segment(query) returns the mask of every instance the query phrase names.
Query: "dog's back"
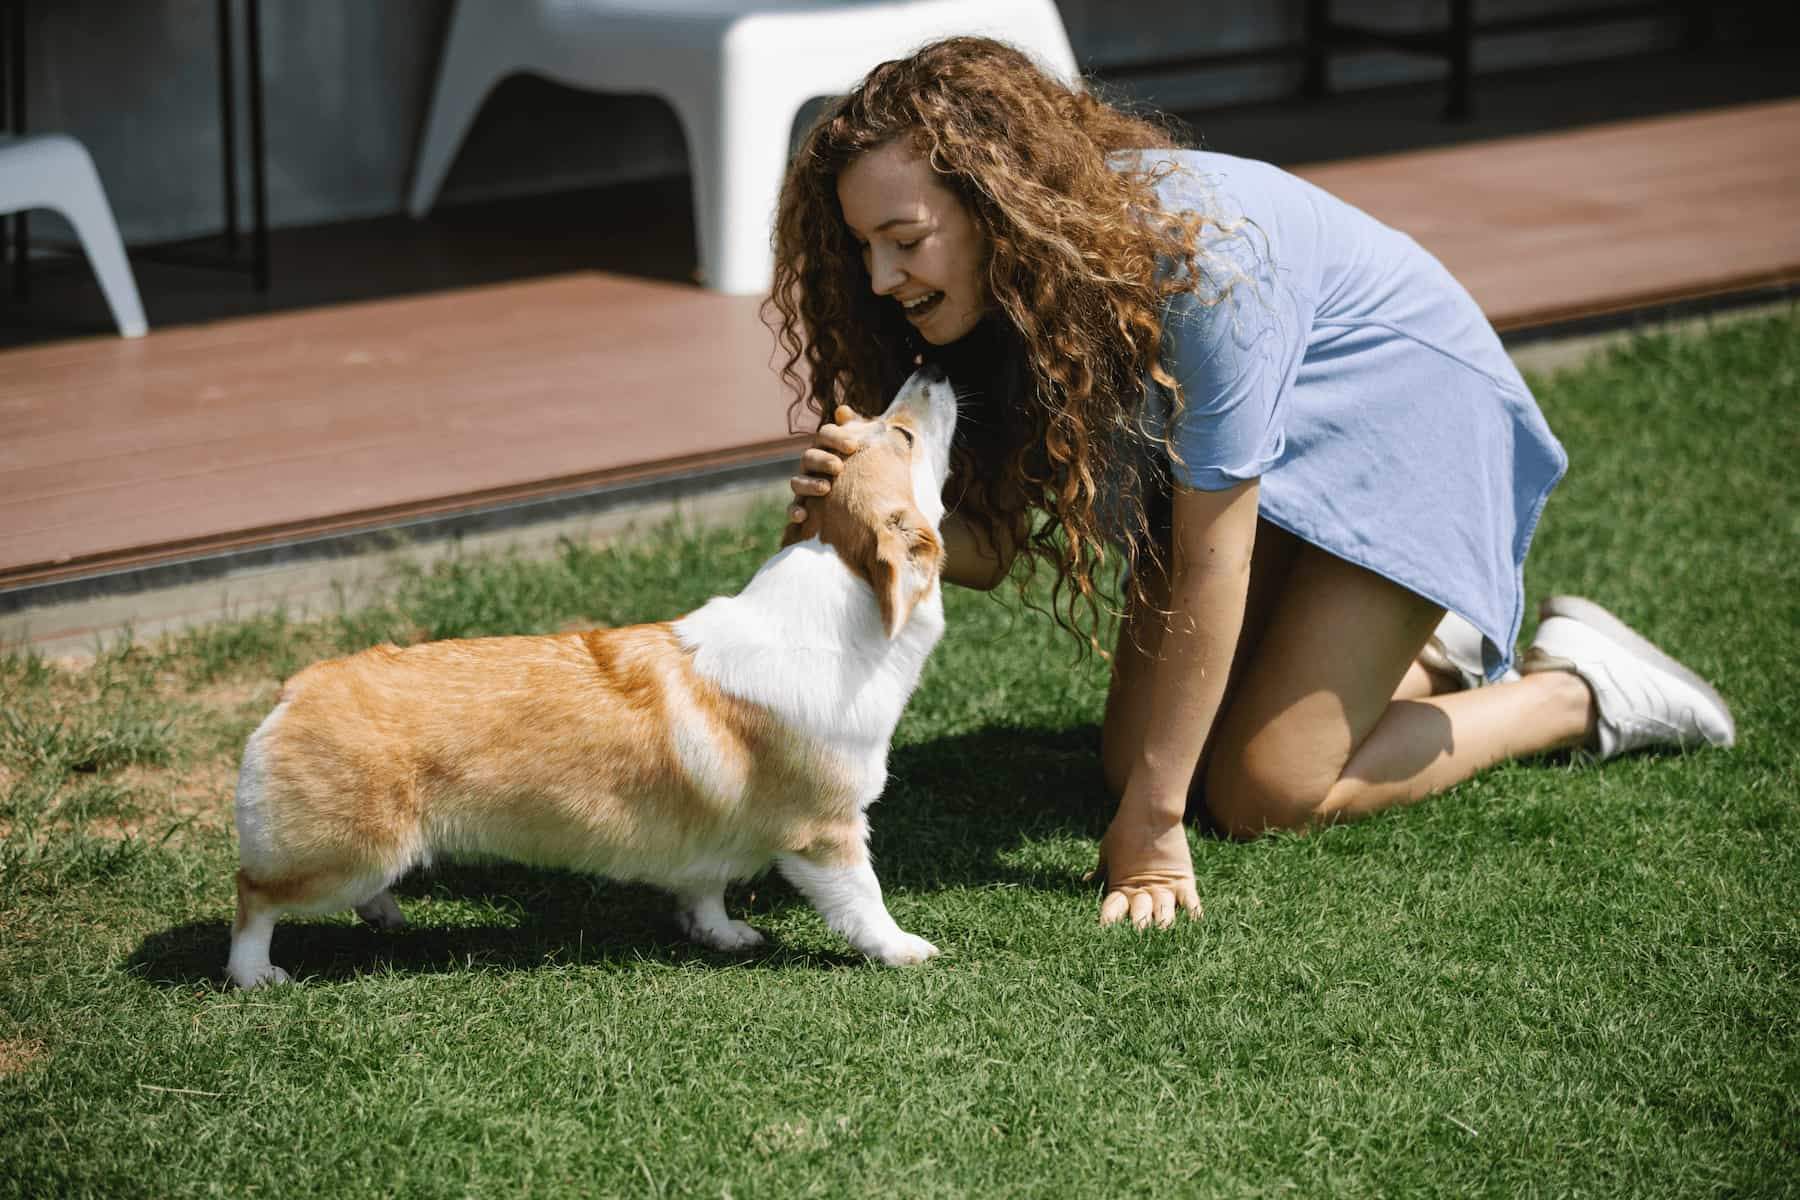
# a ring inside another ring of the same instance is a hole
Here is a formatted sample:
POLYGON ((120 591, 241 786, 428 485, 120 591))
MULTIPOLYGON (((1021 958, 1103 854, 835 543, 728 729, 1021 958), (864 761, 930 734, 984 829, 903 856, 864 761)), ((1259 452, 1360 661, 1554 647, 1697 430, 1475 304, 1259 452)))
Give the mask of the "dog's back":
MULTIPOLYGON (((695 860, 778 834, 794 815, 761 811, 787 790, 770 786, 796 769, 794 749, 766 708, 729 696, 698 676, 668 623, 552 637, 497 638, 380 648, 310 666, 283 688, 283 715, 253 743, 254 775, 267 781, 259 795, 242 798, 258 810, 240 831, 244 867, 250 875, 295 874, 314 862, 356 866, 358 876, 398 874, 434 852, 479 851, 532 863, 595 871, 618 878, 664 883, 695 860)), ((833 789, 815 770, 815 794, 833 789)), ((797 849, 789 835, 778 840, 779 849, 797 849)))

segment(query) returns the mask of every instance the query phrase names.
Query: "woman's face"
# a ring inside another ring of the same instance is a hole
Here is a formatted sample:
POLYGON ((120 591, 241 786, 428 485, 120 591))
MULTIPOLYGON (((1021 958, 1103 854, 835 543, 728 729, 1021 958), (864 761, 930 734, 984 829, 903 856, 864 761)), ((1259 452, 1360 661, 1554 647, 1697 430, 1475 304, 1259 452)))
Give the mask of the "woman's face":
POLYGON ((902 142, 891 142, 852 161, 838 176, 837 192, 846 226, 861 247, 872 290, 900 306, 907 321, 932 345, 946 345, 961 338, 976 326, 992 302, 985 282, 989 250, 987 237, 963 202, 943 183, 927 163, 902 142))

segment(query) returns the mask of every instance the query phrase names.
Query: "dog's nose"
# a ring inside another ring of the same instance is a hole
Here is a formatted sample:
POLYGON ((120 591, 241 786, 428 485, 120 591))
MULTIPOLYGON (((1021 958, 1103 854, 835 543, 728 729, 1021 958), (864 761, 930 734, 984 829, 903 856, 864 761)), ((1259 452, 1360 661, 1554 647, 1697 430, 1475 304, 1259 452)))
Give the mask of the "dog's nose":
POLYGON ((942 364, 935 362, 925 362, 917 372, 917 376, 924 384, 931 384, 945 382, 948 378, 948 373, 942 364))

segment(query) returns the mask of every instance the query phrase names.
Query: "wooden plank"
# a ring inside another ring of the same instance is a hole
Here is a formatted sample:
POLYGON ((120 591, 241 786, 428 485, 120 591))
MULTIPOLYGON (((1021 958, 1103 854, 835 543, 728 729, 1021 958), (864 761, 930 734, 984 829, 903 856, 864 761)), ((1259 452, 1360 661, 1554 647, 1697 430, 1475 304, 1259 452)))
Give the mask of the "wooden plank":
POLYGON ((634 477, 653 464, 732 462, 788 444, 785 394, 767 368, 772 343, 754 302, 671 285, 586 274, 528 283, 166 331, 136 344, 103 339, 0 354, 0 566, 10 578, 159 545, 188 547, 254 530, 341 526, 347 517, 438 511, 480 499, 531 495, 634 477))

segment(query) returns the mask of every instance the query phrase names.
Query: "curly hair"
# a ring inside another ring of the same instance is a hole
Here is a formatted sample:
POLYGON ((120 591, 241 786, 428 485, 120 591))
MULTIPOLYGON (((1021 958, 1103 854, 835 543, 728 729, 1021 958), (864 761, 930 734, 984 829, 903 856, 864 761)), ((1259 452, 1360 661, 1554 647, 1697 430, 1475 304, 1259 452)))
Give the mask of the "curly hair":
POLYGON ((806 407, 822 422, 842 402, 867 415, 879 412, 921 355, 937 352, 920 344, 897 305, 872 293, 860 251, 842 216, 836 188, 841 171, 863 154, 902 140, 967 207, 991 247, 985 280, 997 311, 984 320, 982 352, 946 355, 963 407, 953 462, 953 508, 992 539, 999 527, 1030 530, 1019 551, 1057 572, 1050 606, 1056 621, 1090 648, 1098 643, 1080 627, 1108 615, 1093 581, 1106 562, 1108 532, 1122 540, 1134 600, 1148 601, 1144 568, 1160 565, 1159 538, 1147 504, 1161 490, 1142 475, 1161 457, 1132 452, 1145 437, 1139 419, 1147 378, 1180 403, 1179 388, 1160 362, 1163 308, 1170 294, 1191 290, 1200 274, 1199 216, 1161 211, 1154 187, 1174 166, 1138 167, 1113 153, 1180 144, 1163 125, 1127 113, 1047 75, 1024 54, 998 41, 959 36, 874 68, 852 92, 830 104, 802 142, 784 181, 775 233, 776 268, 764 318, 776 334, 782 377, 795 394, 789 420, 806 407), (1029 509, 1043 518, 1022 526, 1029 509))

